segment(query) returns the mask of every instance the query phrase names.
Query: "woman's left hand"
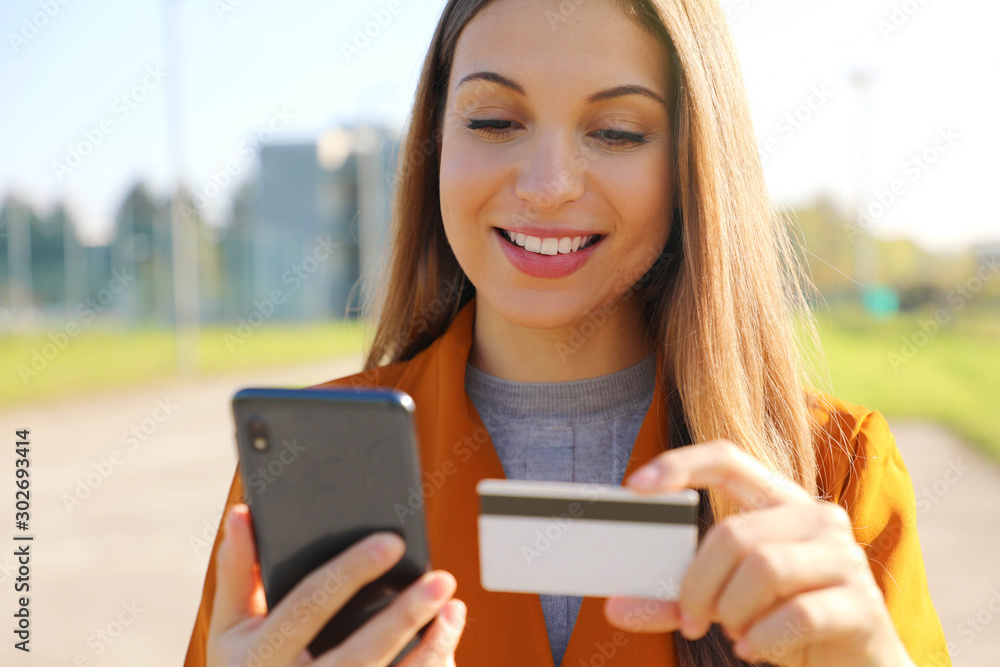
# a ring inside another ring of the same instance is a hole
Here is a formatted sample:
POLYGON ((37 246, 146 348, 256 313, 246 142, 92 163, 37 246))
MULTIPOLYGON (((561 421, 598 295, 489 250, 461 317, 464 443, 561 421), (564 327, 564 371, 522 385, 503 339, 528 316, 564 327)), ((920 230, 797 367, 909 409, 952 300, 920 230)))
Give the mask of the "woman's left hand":
POLYGON ((764 661, 788 667, 913 665, 897 634, 863 548, 855 541, 849 516, 839 504, 817 501, 796 484, 775 475, 729 440, 718 440, 666 451, 629 477, 627 487, 642 493, 659 493, 712 486, 746 510, 716 523, 706 533, 684 577, 677 600, 658 600, 657 611, 649 613, 646 600, 612 596, 604 605, 608 622, 624 629, 643 632, 681 632, 688 639, 701 638, 716 621, 735 643, 736 655, 749 662, 764 661))

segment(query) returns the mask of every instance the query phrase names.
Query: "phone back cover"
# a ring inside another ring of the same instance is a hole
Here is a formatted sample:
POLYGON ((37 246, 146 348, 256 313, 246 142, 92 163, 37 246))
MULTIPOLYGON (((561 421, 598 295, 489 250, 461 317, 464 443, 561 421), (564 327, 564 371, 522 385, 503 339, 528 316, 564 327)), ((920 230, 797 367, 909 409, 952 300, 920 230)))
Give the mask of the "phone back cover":
MULTIPOLYGON (((363 587, 331 621, 309 647, 315 656, 339 643, 430 568, 422 507, 413 508, 412 492, 420 490, 419 461, 412 422, 413 402, 406 394, 394 390, 316 389, 241 389, 233 399, 241 472, 257 538, 262 578, 269 610, 306 575, 373 531, 388 530, 399 534, 407 541, 405 555, 385 576, 363 587), (262 451, 254 447, 248 423, 254 419, 266 424, 269 445, 262 451)), ((330 593, 344 581, 334 573, 323 584, 330 593)), ((306 606, 295 613, 312 613, 306 606)))

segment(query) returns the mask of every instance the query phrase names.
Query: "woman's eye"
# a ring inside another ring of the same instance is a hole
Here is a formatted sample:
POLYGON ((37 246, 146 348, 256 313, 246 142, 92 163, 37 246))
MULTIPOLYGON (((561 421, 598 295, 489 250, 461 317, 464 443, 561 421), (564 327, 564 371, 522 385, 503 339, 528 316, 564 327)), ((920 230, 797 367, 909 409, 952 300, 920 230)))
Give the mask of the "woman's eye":
MULTIPOLYGON (((609 129, 596 131, 592 134, 599 136, 599 142, 609 148, 616 149, 621 149, 648 142, 644 135, 609 129)), ((473 120, 468 121, 465 125, 468 129, 479 132, 490 138, 500 138, 505 137, 514 121, 498 120, 473 120)))
POLYGON ((600 130, 594 133, 599 134, 604 133, 605 139, 603 141, 613 148, 626 148, 631 146, 645 143, 648 141, 644 135, 616 130, 600 130))
POLYGON ((495 120, 477 120, 473 119, 468 121, 465 125, 468 129, 481 133, 490 138, 500 138, 506 135, 506 130, 509 130, 513 121, 495 120), (503 127, 497 127, 498 125, 503 127))

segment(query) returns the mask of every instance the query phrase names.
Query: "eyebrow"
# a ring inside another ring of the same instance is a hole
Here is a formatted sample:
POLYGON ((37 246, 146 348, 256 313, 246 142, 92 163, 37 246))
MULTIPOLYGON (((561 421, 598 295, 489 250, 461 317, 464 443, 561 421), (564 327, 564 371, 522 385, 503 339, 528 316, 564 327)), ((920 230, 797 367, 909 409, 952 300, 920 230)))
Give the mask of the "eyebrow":
MULTIPOLYGON (((587 102, 592 103, 629 95, 641 95, 657 101, 665 107, 669 108, 663 97, 646 87, 638 84, 627 84, 618 86, 600 91, 589 96, 587 102)), ((456 86, 456 90, 465 83, 476 80, 483 80, 496 83, 526 97, 526 92, 521 85, 498 73, 487 71, 477 71, 462 78, 456 86)))

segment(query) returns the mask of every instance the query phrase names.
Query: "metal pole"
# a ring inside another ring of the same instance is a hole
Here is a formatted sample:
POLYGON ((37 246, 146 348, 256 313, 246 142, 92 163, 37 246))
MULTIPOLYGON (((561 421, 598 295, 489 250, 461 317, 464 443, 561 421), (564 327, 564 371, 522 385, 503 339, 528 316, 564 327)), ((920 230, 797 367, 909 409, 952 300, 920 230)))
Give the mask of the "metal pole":
POLYGON ((197 374, 200 366, 199 351, 199 312, 197 234, 192 223, 188 224, 182 219, 178 199, 184 180, 185 156, 182 91, 182 0, 163 0, 162 8, 164 57, 167 72, 166 91, 168 130, 172 171, 174 175, 174 195, 171 199, 170 208, 172 236, 172 267, 174 291, 174 324, 178 373, 186 375, 197 374))
POLYGON ((136 288, 128 291, 125 296, 123 306, 125 313, 125 319, 130 329, 134 329, 139 321, 139 291, 149 278, 148 274, 142 277, 138 275, 139 268, 136 256, 136 244, 134 198, 130 198, 126 201, 127 215, 123 217, 127 222, 127 231, 122 229, 122 246, 123 250, 120 262, 120 266, 123 271, 129 266, 131 275, 135 276, 136 288))
MULTIPOLYGON (((350 280, 356 280, 372 271, 379 259, 379 246, 386 242, 386 212, 388 201, 384 175, 385 167, 384 151, 386 147, 384 138, 378 130, 372 127, 363 127, 354 130, 358 191, 359 217, 359 266, 360 276, 350 276, 350 280)), ((359 290, 358 313, 360 314, 371 296, 359 290)))
POLYGON ((67 320, 72 320, 76 313, 76 307, 82 299, 82 287, 84 283, 84 277, 80 272, 81 247, 75 236, 75 230, 67 210, 63 208, 65 214, 63 219, 64 225, 64 266, 65 292, 64 296, 67 320))
POLYGON ((18 206, 11 203, 8 216, 9 224, 8 263, 10 274, 10 302, 13 310, 18 318, 24 318, 27 310, 33 303, 32 292, 33 288, 32 281, 31 232, 30 217, 18 206))
POLYGON ((861 234, 857 235, 854 241, 854 254, 855 258, 854 277, 860 283, 859 290, 863 292, 873 287, 877 277, 877 246, 873 234, 875 217, 866 209, 871 202, 872 188, 871 167, 871 131, 872 119, 870 86, 872 77, 871 71, 867 69, 859 69, 852 73, 851 80, 856 89, 858 102, 858 158, 856 190, 856 212, 858 225, 863 225, 861 234))

